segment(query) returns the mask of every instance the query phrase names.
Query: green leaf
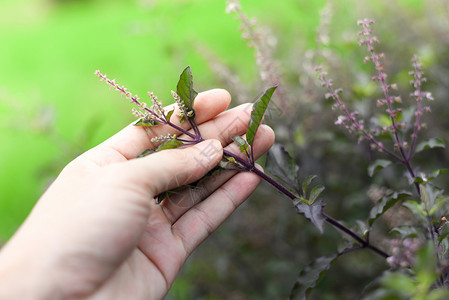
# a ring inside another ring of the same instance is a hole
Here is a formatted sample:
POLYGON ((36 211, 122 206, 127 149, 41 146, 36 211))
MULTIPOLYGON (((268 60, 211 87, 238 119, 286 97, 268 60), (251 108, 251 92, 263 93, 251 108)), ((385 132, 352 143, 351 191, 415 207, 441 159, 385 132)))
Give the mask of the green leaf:
POLYGON ((299 195, 298 181, 298 177, 299 167, 283 146, 279 144, 274 144, 267 154, 265 166, 266 171, 289 186, 292 190, 297 192, 299 195))
POLYGON ((410 299, 413 293, 416 289, 416 283, 414 279, 410 277, 405 274, 399 273, 388 272, 383 276, 381 277, 381 281, 382 285, 388 290, 396 292, 397 298, 385 298, 388 299, 410 299))
POLYGON ((135 122, 134 125, 135 126, 142 126, 151 127, 159 125, 161 125, 161 123, 157 121, 150 119, 141 118, 135 122))
POLYGON ((137 156, 137 158, 145 157, 146 156, 156 152, 154 149, 147 149, 137 156))
POLYGON ((428 285, 429 288, 437 277, 437 271, 436 273, 437 265, 435 253, 435 249, 434 245, 432 241, 429 241, 421 247, 418 251, 415 259, 415 263, 414 268, 417 273, 417 276, 419 276, 421 272, 427 273, 427 275, 433 276, 433 280, 429 280, 428 285))
POLYGON ((193 108, 195 98, 198 94, 193 88, 193 77, 190 66, 187 66, 183 71, 180 76, 179 81, 177 85, 177 93, 183 102, 185 106, 187 111, 183 113, 185 113, 187 118, 194 118, 195 112, 193 108), (193 112, 191 116, 187 115, 191 112, 193 112))
POLYGON ((314 203, 319 195, 320 195, 323 190, 324 192, 325 187, 323 186, 317 186, 313 188, 310 194, 309 199, 308 199, 310 203, 314 203))
POLYGON ((173 113, 174 113, 174 109, 170 111, 165 115, 165 117, 166 121, 170 121, 170 119, 173 113))
MULTIPOLYGON (((421 217, 426 217, 427 215, 427 214, 422 203, 419 203, 415 201, 407 201, 402 205, 405 207, 409 209, 416 217, 420 216, 421 217)), ((426 219, 421 219, 424 220, 426 219)))
POLYGON ((448 172, 448 169, 436 169, 438 170, 434 170, 430 175, 424 175, 418 176, 413 179, 413 183, 421 183, 425 184, 434 179, 440 176, 440 175, 448 172))
POLYGON ((363 238, 367 238, 369 234, 369 229, 366 223, 366 222, 360 220, 356 220, 356 223, 358 227, 355 231, 361 234, 363 238))
POLYGON ((411 194, 407 192, 402 192, 398 193, 396 192, 389 195, 383 197, 371 210, 369 216, 368 223, 370 228, 376 220, 395 204, 399 201, 405 200, 411 196, 411 194))
POLYGON ((433 171, 430 177, 433 179, 438 177, 440 175, 446 173, 448 173, 449 171, 448 169, 437 169, 433 171))
POLYGON ((265 91, 261 98, 258 99, 254 104, 252 110, 247 132, 246 134, 247 140, 249 145, 252 146, 257 130, 261 123, 262 119, 274 92, 277 87, 271 87, 265 91))
POLYGON ((315 178, 317 178, 317 175, 312 175, 308 176, 303 182, 302 187, 303 194, 305 195, 310 185, 315 178))
POLYGON ((330 268, 331 264, 338 258, 338 255, 334 255, 328 256, 321 257, 317 259, 303 269, 300 273, 293 288, 292 289, 290 294, 289 299, 305 300, 307 295, 317 284, 323 277, 330 268))
POLYGON ((246 140, 245 140, 240 136, 236 136, 232 137, 232 140, 239 146, 240 152, 244 153, 248 153, 249 147, 249 146, 246 140))
POLYGON ((169 149, 173 149, 183 145, 183 143, 175 138, 176 139, 170 140, 169 140, 160 145, 156 150, 156 151, 160 151, 169 149))
MULTIPOLYGON (((421 195, 422 207, 430 216, 434 215, 440 208, 444 206, 448 199, 447 196, 443 196, 443 190, 439 189, 432 185, 428 184, 420 184, 419 186, 421 195)), ((440 215, 446 213, 444 210, 440 211, 440 215)))
POLYGON ((389 232, 394 233, 396 233, 400 235, 402 240, 403 239, 408 238, 421 237, 422 234, 419 233, 415 227, 416 226, 402 225, 394 228, 389 232))
POLYGON ((223 155, 223 157, 218 166, 220 169, 240 169, 241 167, 236 161, 234 158, 226 155, 223 155))
POLYGON ((295 207, 297 208, 297 213, 304 215, 307 219, 309 219, 316 228, 323 234, 324 230, 325 219, 322 212, 323 212, 323 208, 325 204, 323 200, 318 200, 311 204, 307 203, 304 201, 299 201, 295 203, 295 207))
POLYGON ((449 232, 445 232, 438 237, 438 242, 440 243, 445 239, 446 239, 449 234, 449 232))
POLYGON ((376 173, 386 167, 391 164, 391 161, 387 160, 379 159, 369 165, 368 170, 368 175, 371 177, 376 173))
POLYGON ((445 146, 444 142, 440 139, 435 138, 431 138, 422 142, 417 145, 416 150, 417 153, 427 149, 440 148, 445 148, 445 146))
POLYGON ((427 189, 426 190, 425 185, 420 184, 419 187, 420 192, 421 196, 421 200, 424 205, 424 208, 428 208, 434 203, 431 203, 431 199, 429 193, 427 192, 431 191, 427 189))

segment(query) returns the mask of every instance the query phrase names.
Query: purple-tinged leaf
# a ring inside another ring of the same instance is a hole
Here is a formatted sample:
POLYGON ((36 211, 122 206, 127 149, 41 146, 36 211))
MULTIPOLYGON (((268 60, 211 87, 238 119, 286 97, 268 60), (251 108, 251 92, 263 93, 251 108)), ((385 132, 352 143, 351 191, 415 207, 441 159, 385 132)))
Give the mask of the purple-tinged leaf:
POLYGON ((317 259, 303 269, 300 273, 293 288, 292 289, 290 294, 289 299, 294 300, 306 300, 307 295, 317 284, 321 280, 325 274, 330 268, 331 264, 338 258, 338 255, 334 255, 321 257, 317 259))
POLYGON ((180 76, 179 81, 177 85, 177 90, 176 92, 183 102, 185 106, 186 111, 182 112, 189 118, 194 118, 195 114, 193 107, 195 99, 198 94, 193 87, 193 77, 190 66, 187 66, 183 71, 180 76))
POLYGON ((141 118, 135 122, 134 125, 135 126, 140 126, 151 127, 161 125, 161 123, 157 121, 150 119, 141 118))
POLYGON ((299 193, 298 181, 298 177, 299 167, 283 146, 279 144, 274 144, 267 154, 265 166, 266 171, 289 186, 291 189, 297 193, 299 193))
POLYGON ((444 142, 440 139, 435 138, 431 138, 431 139, 426 140, 418 144, 416 148, 416 152, 420 152, 427 149, 440 148, 445 148, 445 146, 444 142))
POLYGON ((368 175, 371 177, 376 173, 381 170, 383 169, 391 164, 391 161, 387 160, 379 159, 369 165, 368 170, 368 175))
POLYGON ((369 216, 368 223, 370 228, 376 220, 395 204, 399 201, 402 201, 406 199, 411 197, 411 194, 407 192, 402 192, 398 193, 396 192, 389 195, 383 197, 371 210, 369 216))
POLYGON ((294 204, 297 210, 297 213, 304 215, 307 219, 309 219, 316 228, 323 234, 324 230, 325 219, 323 215, 323 208, 325 204, 323 200, 318 200, 313 203, 310 204, 303 200, 304 201, 299 201, 294 204))
POLYGON ((253 106, 249 123, 246 135, 247 139, 249 145, 252 146, 257 130, 261 123, 262 119, 274 92, 277 87, 271 87, 265 91, 261 98, 256 101, 253 106))

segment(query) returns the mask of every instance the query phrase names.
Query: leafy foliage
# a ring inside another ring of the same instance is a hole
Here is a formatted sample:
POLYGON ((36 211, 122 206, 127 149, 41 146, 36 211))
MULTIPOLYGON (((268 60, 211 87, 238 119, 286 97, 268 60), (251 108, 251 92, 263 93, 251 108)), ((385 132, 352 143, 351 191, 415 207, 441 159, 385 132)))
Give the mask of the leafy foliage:
POLYGON ((311 202, 307 200, 301 200, 295 203, 295 205, 298 213, 303 215, 312 222, 312 223, 322 234, 324 231, 325 219, 323 215, 323 209, 325 205, 324 201, 322 200, 311 202))
POLYGON ((174 110, 175 109, 171 110, 167 113, 166 113, 165 117, 166 121, 170 121, 172 114, 173 116, 174 110))
POLYGON ((137 158, 145 157, 146 156, 155 153, 153 152, 157 152, 153 149, 148 149, 146 150, 137 156, 137 158))
POLYGON ((193 87, 193 77, 190 66, 187 66, 183 71, 180 76, 179 81, 177 85, 177 93, 183 102, 185 107, 184 111, 186 117, 193 118, 195 113, 193 107, 195 98, 198 94, 193 87))
POLYGON ((299 172, 300 168, 295 161, 285 149, 282 145, 276 144, 268 151, 265 164, 266 171, 289 187, 293 191, 299 195, 299 172))
POLYGON ((232 137, 232 140, 239 146, 240 152, 247 154, 249 153, 249 146, 246 140, 239 136, 236 136, 232 137))
POLYGON ((169 149, 173 149, 183 145, 184 143, 176 139, 176 137, 172 139, 165 142, 156 148, 155 152, 156 152, 169 149))
POLYGON ((372 208, 370 212, 368 222, 370 228, 376 220, 380 217, 394 205, 398 202, 406 199, 412 196, 411 193, 405 192, 403 192, 399 193, 395 192, 387 196, 385 196, 372 208))
POLYGON ((420 152, 424 150, 438 148, 445 148, 445 146, 444 142, 440 139, 435 138, 431 138, 418 144, 416 150, 416 152, 420 152))
POLYGON ((136 126, 140 126, 151 127, 161 125, 161 123, 151 119, 140 118, 142 119, 137 120, 134 124, 136 126))
POLYGON ((368 175, 371 177, 376 173, 381 170, 385 168, 391 164, 391 160, 379 159, 375 161, 368 167, 368 175))
POLYGON ((441 300, 446 299, 449 291, 446 287, 435 286, 435 283, 438 279, 438 271, 437 262, 435 256, 435 248, 432 242, 429 241, 418 249, 416 253, 415 263, 410 272, 400 271, 388 271, 384 273, 380 279, 381 287, 363 299, 365 300, 378 299, 423 299, 441 300))
POLYGON ((419 183, 417 184, 423 183, 425 184, 437 178, 442 174, 446 173, 449 171, 446 169, 439 169, 435 170, 431 173, 428 175, 423 174, 419 176, 417 176, 413 179, 413 183, 419 183))
POLYGON ((261 123, 263 117, 273 94, 277 87, 271 87, 265 91, 263 95, 255 102, 252 109, 251 116, 248 126, 247 133, 247 140, 249 145, 252 146, 257 130, 261 123))
POLYGON ((329 269, 331 265, 339 255, 334 255, 332 256, 320 257, 313 262, 301 271, 293 288, 290 295, 289 299, 305 300, 308 292, 310 292, 323 277, 329 269))
MULTIPOLYGON (((407 191, 396 192, 388 190, 380 190, 381 196, 369 213, 367 220, 355 220, 356 226, 349 226, 329 216, 324 210, 326 203, 320 196, 325 189, 322 185, 311 186, 316 176, 302 176, 306 179, 300 180, 298 157, 292 157, 282 145, 275 145, 266 157, 266 174, 256 168, 253 150, 255 136, 274 93, 277 87, 268 88, 253 106, 246 134, 246 142, 240 135, 232 138, 242 154, 246 154, 246 159, 225 149, 223 160, 211 172, 227 169, 254 172, 292 200, 297 212, 310 221, 323 235, 325 223, 329 224, 353 241, 346 243, 350 247, 333 255, 319 258, 301 272, 291 294, 296 299, 303 299, 315 287, 337 257, 363 249, 368 249, 386 260, 391 268, 385 277, 392 276, 392 281, 402 282, 407 288, 414 278, 406 273, 404 277, 401 272, 407 269, 426 274, 415 278, 426 282, 423 295, 427 295, 440 274, 446 272, 439 264, 441 258, 445 258, 449 245, 445 238, 449 233, 443 232, 445 225, 449 223, 445 218, 441 217, 442 225, 437 216, 443 213, 448 198, 441 189, 435 187, 432 181, 447 171, 439 168, 428 175, 421 173, 417 174, 417 169, 412 162, 414 154, 423 150, 444 147, 444 143, 437 139, 431 139, 419 144, 417 138, 421 128, 421 115, 427 110, 422 101, 433 99, 430 93, 422 91, 422 85, 426 80, 423 76, 422 67, 418 57, 414 57, 411 83, 415 91, 412 95, 417 103, 415 110, 398 108, 401 98, 392 94, 397 90, 396 83, 389 83, 382 63, 383 55, 376 54, 375 45, 378 41, 371 28, 373 21, 365 19, 358 22, 362 27, 359 43, 369 50, 364 62, 372 62, 375 70, 373 81, 378 84, 386 99, 377 99, 377 105, 385 108, 385 112, 375 114, 371 121, 374 128, 368 126, 357 111, 351 111, 343 102, 341 89, 334 89, 332 80, 327 80, 325 72, 320 71, 320 79, 329 90, 329 96, 336 101, 335 107, 342 111, 342 115, 337 118, 336 124, 344 126, 351 134, 356 133, 359 137, 359 141, 368 141, 370 151, 377 150, 385 155, 368 166, 368 175, 372 177, 381 170, 391 165, 402 165, 407 173, 407 178, 415 189, 415 194, 407 191), (415 226, 396 226, 393 232, 407 238, 401 245, 408 249, 403 250, 381 249, 374 245, 370 239, 370 234, 377 220, 400 208, 398 202, 403 202, 402 208, 408 208, 415 219, 415 226), (427 257, 430 252, 435 262, 435 266, 425 272, 423 267, 419 265, 420 260, 413 258, 420 255, 427 257), (418 251, 416 245, 420 243, 434 245, 438 242, 440 246, 429 252, 418 251)), ((181 121, 188 120, 194 132, 193 134, 178 128, 182 133, 192 139, 179 139, 175 136, 161 137, 163 142, 156 151, 194 144, 203 140, 194 120, 195 116, 193 105, 197 93, 194 89, 191 70, 188 66, 181 74, 174 97, 183 113, 181 121)), ((144 115, 140 125, 145 126, 145 120, 152 126, 163 124, 173 126, 170 121, 173 111, 160 115, 150 111, 153 115, 144 115)), ((298 119, 291 119, 287 125, 290 141, 297 141, 296 132, 291 133, 298 119)), ((383 291, 394 294, 393 287, 384 284, 384 289, 377 289, 379 293, 383 291)), ((180 190, 173 190, 160 194, 159 201, 180 190)), ((286 97, 281 88, 277 94, 283 101, 286 97)), ((135 95, 130 101, 143 107, 135 95)), ((124 89, 115 87, 123 94, 129 95, 124 89)), ((156 107, 158 102, 154 100, 156 107)), ((370 156, 376 156, 370 152, 370 156)))

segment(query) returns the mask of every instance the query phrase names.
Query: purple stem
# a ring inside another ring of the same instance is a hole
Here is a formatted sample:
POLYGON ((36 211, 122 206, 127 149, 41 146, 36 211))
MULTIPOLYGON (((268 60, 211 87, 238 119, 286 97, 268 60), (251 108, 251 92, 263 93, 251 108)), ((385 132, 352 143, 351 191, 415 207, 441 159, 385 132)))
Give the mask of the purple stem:
MULTIPOLYGON (((249 171, 254 173, 272 185, 278 190, 293 200, 298 198, 297 196, 291 192, 273 178, 262 171, 256 168, 254 160, 254 150, 251 151, 251 159, 249 156, 249 162, 237 155, 227 150, 223 149, 224 154, 235 159, 239 164, 243 166, 245 171, 249 171)), ((197 125, 194 120, 192 120, 186 116, 195 134, 193 134, 165 119, 165 116, 161 117, 149 108, 144 109, 163 124, 165 124, 192 138, 192 140, 179 139, 180 141, 187 142, 190 144, 198 143, 204 140, 200 133, 197 125)), ((389 255, 377 248, 373 246, 366 240, 360 237, 353 231, 334 219, 328 216, 323 212, 322 214, 326 221, 327 222, 352 237, 357 241, 362 244, 362 246, 370 249, 384 257, 389 257, 389 255)), ((127 95, 131 102, 141 107, 141 103, 138 98, 137 95, 133 96, 123 87, 118 86, 115 82, 107 79, 105 75, 103 75, 97 71, 96 73, 102 80, 106 81, 109 85, 125 95, 127 95)))
MULTIPOLYGON (((250 171, 254 173, 275 187, 279 191, 286 195, 292 200, 297 199, 298 197, 273 178, 268 175, 262 171, 256 168, 255 165, 250 163, 243 159, 239 156, 233 153, 223 149, 223 153, 228 156, 232 157, 238 162, 246 168, 246 171, 250 171)), ((367 248, 373 251, 383 257, 387 259, 390 255, 376 247, 371 245, 369 241, 362 238, 355 232, 323 212, 322 214, 326 222, 350 236, 355 240, 361 244, 363 248, 367 248)))

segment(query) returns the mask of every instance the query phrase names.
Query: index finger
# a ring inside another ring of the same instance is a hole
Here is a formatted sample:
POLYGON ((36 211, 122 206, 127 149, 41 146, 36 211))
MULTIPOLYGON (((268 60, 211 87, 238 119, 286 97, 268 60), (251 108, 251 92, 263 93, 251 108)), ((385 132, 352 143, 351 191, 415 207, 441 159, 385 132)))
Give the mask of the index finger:
MULTIPOLYGON (((104 148, 111 148, 122 155, 125 159, 130 159, 134 158, 147 149, 153 149, 154 147, 151 138, 158 136, 177 133, 174 128, 168 126, 145 127, 129 125, 107 140, 96 147, 104 150, 104 148)), ((199 93, 194 102, 194 108, 196 112, 196 116, 195 121, 199 124, 206 122, 225 110, 229 105, 231 100, 231 96, 226 90, 220 89, 211 90, 199 93)), ((178 125, 180 125, 178 120, 172 122, 178 125)), ((187 124, 182 127, 186 128, 187 124)))

